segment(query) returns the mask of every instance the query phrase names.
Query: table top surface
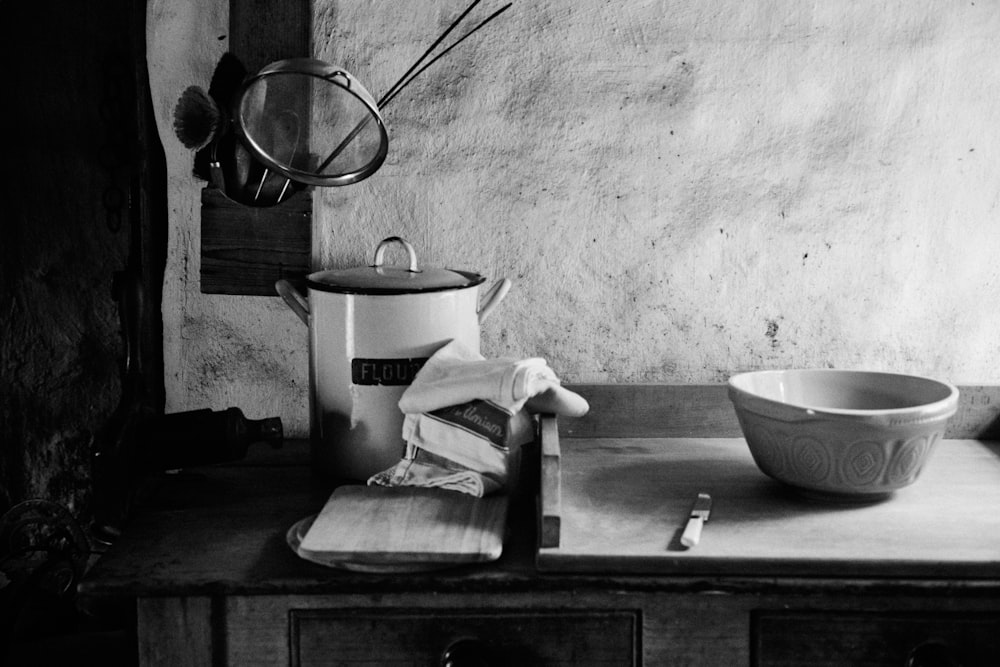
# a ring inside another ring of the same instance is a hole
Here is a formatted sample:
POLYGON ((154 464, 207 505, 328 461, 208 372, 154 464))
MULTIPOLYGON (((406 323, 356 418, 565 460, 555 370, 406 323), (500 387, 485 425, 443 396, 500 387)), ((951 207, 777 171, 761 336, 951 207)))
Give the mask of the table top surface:
MULTIPOLYGON (((187 470, 157 478, 140 511, 136 512, 120 538, 98 561, 79 586, 80 594, 99 596, 146 596, 216 594, 309 594, 432 591, 436 592, 581 590, 589 586, 634 590, 696 591, 705 589, 741 591, 790 588, 839 592, 876 588, 950 591, 973 588, 991 594, 1000 594, 1000 574, 989 578, 960 566, 945 565, 933 576, 908 577, 906 572, 872 578, 827 566, 807 573, 793 567, 772 569, 767 576, 730 569, 669 567, 643 568, 632 574, 618 570, 553 573, 537 566, 543 559, 536 542, 536 489, 529 486, 512 499, 503 553, 497 561, 416 573, 361 573, 332 568, 303 560, 294 553, 285 539, 290 527, 321 509, 335 486, 312 475, 308 462, 308 442, 290 441, 283 450, 254 452, 243 462, 187 470)), ((722 550, 728 513, 739 498, 718 494, 716 513, 703 534, 703 556, 722 550)), ((678 520, 664 513, 646 548, 667 549, 670 530, 678 520)), ((999 454, 994 443, 943 441, 941 447, 968 447, 993 465, 999 454)), ((643 439, 626 444, 657 449, 674 444, 720 446, 723 441, 643 439)), ((621 475, 643 464, 640 449, 622 459, 621 475)), ((611 496, 599 496, 618 509, 640 502, 636 497, 611 496)), ((605 439, 577 442, 585 447, 619 447, 623 443, 605 439)), ((822 531, 822 512, 809 521, 807 532, 822 531)), ((843 512, 895 512, 889 503, 882 509, 851 509, 843 512)), ((932 468, 926 482, 931 488, 937 483, 932 468)), ((762 476, 755 483, 767 486, 771 482, 762 476)), ((779 492, 770 502, 784 502, 779 492)), ((795 564, 794 553, 784 565, 795 564)), ((996 530, 987 537, 995 541, 996 530)))
POLYGON ((1000 577, 1000 443, 971 440, 938 441, 918 480, 888 497, 865 503, 839 502, 806 497, 765 476, 754 463, 743 438, 604 438, 564 440, 561 449, 560 545, 539 550, 538 566, 547 571, 622 573, 700 573, 823 576, 845 575, 893 577, 906 576, 946 577, 960 572, 967 576, 1000 577), (698 493, 709 493, 713 500, 711 515, 695 548, 684 548, 679 539, 698 493))
MULTIPOLYGON (((141 508, 134 513, 120 536, 97 561, 78 588, 83 595, 139 595, 306 593, 324 591, 424 589, 443 586, 461 589, 492 581, 525 579, 534 575, 532 544, 529 530, 510 530, 498 561, 483 565, 477 564, 411 573, 362 573, 318 564, 299 557, 289 544, 289 530, 321 511, 338 484, 316 477, 309 466, 309 442, 293 439, 279 451, 252 450, 246 460, 237 463, 194 468, 158 476, 149 482, 141 508)), ((529 497, 512 502, 508 515, 511 526, 530 523, 529 497)))

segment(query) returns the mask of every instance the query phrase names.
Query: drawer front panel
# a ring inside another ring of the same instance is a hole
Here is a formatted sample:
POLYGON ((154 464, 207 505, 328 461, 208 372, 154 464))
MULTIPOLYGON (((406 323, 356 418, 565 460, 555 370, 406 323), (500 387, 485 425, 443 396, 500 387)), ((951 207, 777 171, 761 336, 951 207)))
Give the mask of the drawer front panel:
POLYGON ((992 667, 1000 663, 1000 614, 912 614, 838 613, 782 611, 758 611, 753 613, 752 628, 754 665, 758 667, 843 666, 901 667, 908 664, 950 664, 940 660, 949 659, 964 667, 992 667), (907 662, 920 656, 926 661, 907 662))
POLYGON ((428 611, 399 609, 338 609, 320 610, 291 609, 289 613, 289 641, 292 665, 307 667, 315 665, 362 665, 409 666, 440 665, 445 652, 463 639, 465 645, 483 653, 489 665, 586 666, 631 666, 637 664, 639 615, 636 611, 536 611, 520 613, 502 612, 481 609, 428 611))

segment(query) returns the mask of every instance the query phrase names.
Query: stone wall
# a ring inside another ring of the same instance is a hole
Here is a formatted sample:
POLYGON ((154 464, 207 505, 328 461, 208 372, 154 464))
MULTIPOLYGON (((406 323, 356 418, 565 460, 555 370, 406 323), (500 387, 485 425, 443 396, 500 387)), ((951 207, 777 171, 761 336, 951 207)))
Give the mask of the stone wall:
POLYGON ((6 6, 2 40, 13 66, 6 72, 5 117, 9 122, 4 155, 3 239, 0 246, 0 513, 19 501, 40 497, 63 505, 76 514, 87 514, 90 495, 90 462, 98 437, 121 398, 120 376, 124 355, 117 307, 112 295, 113 275, 126 266, 130 238, 129 193, 136 137, 132 8, 132 1, 102 3, 22 3, 6 6))

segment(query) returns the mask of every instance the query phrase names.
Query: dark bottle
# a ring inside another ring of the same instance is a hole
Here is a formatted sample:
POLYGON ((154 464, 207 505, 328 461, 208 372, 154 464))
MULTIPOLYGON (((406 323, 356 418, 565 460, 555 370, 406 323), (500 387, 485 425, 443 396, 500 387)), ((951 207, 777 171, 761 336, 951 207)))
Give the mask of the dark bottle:
POLYGON ((283 443, 283 429, 281 419, 276 417, 254 420, 247 419, 239 408, 232 407, 221 411, 205 409, 159 416, 143 423, 140 436, 136 444, 136 455, 146 470, 168 470, 244 459, 251 444, 266 442, 273 448, 280 448, 283 443))

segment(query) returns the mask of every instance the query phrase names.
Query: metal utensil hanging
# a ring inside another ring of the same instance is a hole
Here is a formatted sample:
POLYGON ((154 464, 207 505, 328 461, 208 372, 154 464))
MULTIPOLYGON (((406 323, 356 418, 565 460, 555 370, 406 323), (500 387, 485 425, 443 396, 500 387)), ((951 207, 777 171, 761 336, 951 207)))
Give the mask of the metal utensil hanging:
MULTIPOLYGON (((509 8, 507 3, 431 59, 431 54, 481 1, 474 0, 384 94, 377 102, 358 80, 342 68, 311 58, 288 59, 272 63, 245 81, 236 97, 232 119, 238 135, 251 154, 269 169, 287 179, 276 198, 276 204, 285 197, 290 181, 316 186, 340 186, 355 183, 373 174, 384 162, 388 149, 388 135, 380 112, 415 78, 465 40, 509 8)), ((268 176, 265 172, 261 177, 253 197, 256 202, 262 196, 268 176)))
POLYGON ((272 63, 247 80, 238 94, 233 117, 238 135, 254 156, 270 169, 292 180, 310 185, 339 186, 357 182, 373 174, 385 159, 388 149, 388 135, 374 98, 355 77, 342 68, 312 58, 295 58, 272 63), (364 122, 364 131, 355 134, 348 150, 342 150, 336 159, 319 166, 310 149, 328 152, 340 145, 352 127, 364 122))

